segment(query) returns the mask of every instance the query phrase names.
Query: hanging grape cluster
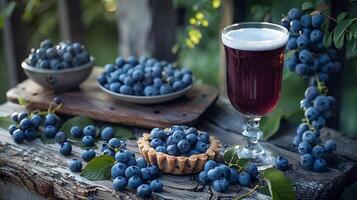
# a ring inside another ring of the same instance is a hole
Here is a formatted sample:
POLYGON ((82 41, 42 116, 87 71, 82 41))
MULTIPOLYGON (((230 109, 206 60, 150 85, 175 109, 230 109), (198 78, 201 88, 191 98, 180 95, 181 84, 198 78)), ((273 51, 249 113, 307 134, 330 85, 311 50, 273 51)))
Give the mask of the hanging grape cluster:
POLYGON ((331 111, 335 101, 334 97, 327 95, 328 89, 325 84, 331 74, 338 72, 341 68, 341 64, 336 59, 336 51, 333 49, 326 49, 322 42, 324 33, 321 28, 325 18, 319 12, 307 13, 303 13, 300 9, 294 8, 288 12, 288 16, 281 19, 281 25, 285 27, 289 30, 289 39, 286 48, 287 51, 291 51, 292 55, 286 59, 284 64, 287 69, 311 81, 311 86, 306 89, 304 97, 300 102, 300 106, 304 111, 305 117, 297 129, 296 135, 293 140, 293 144, 297 147, 298 151, 301 156, 300 163, 303 168, 317 172, 321 172, 325 171, 327 167, 327 163, 325 159, 325 155, 336 150, 336 142, 330 139, 322 143, 320 137, 320 131, 325 125, 327 119, 331 117, 331 111))

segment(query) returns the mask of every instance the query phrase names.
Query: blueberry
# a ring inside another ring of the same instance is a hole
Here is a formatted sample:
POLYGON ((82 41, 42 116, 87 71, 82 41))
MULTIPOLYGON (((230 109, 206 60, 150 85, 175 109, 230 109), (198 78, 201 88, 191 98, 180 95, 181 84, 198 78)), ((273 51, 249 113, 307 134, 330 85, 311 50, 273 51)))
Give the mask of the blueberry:
POLYGON ((130 153, 128 151, 124 150, 122 150, 118 151, 115 155, 115 160, 119 162, 123 162, 124 163, 129 161, 130 157, 130 153))
POLYGON ((45 128, 45 129, 44 133, 47 138, 51 138, 55 137, 55 136, 57 132, 57 128, 55 126, 51 125, 47 125, 45 128))
POLYGON ((20 143, 19 144, 24 142, 25 138, 25 133, 20 129, 16 129, 13 133, 12 135, 13 139, 16 143, 20 143))
POLYGON ((46 57, 48 58, 52 58, 56 57, 57 53, 55 48, 51 47, 47 49, 46 50, 46 57))
POLYGON ((311 102, 306 99, 302 99, 300 102, 300 108, 303 108, 305 110, 310 107, 313 105, 310 103, 311 102))
POLYGON ((142 181, 140 177, 135 175, 135 176, 130 177, 128 180, 128 186, 126 186, 130 189, 135 189, 141 185, 142 183, 142 181))
POLYGON ((138 82, 133 85, 133 89, 135 94, 142 94, 142 93, 144 89, 144 87, 142 83, 138 82))
POLYGON ((323 38, 323 33, 319 30, 316 29, 314 30, 310 33, 310 40, 313 42, 317 42, 315 43, 320 42, 321 42, 323 38))
POLYGON ((53 46, 52 41, 48 39, 43 40, 40 44, 40 47, 45 49, 49 48, 53 46))
POLYGON ((137 188, 137 195, 142 198, 145 198, 150 197, 152 192, 149 185, 147 184, 142 184, 138 187, 137 188))
POLYGON ((312 148, 312 156, 315 158, 323 158, 324 154, 324 148, 321 146, 316 146, 312 148))
POLYGON ((310 153, 312 148, 310 144, 306 142, 301 142, 298 146, 298 148, 299 154, 304 155, 302 154, 310 153))
POLYGON ((252 178, 256 178, 258 175, 258 170, 256 165, 251 163, 250 163, 246 169, 245 171, 248 172, 251 177, 252 178))
POLYGON ((111 174, 112 178, 115 178, 120 176, 124 176, 125 172, 125 171, 127 168, 126 164, 119 162, 118 162, 114 164, 111 169, 111 174))
POLYGON ((45 123, 44 121, 45 126, 51 125, 56 126, 56 125, 59 121, 58 117, 53 113, 48 113, 45 117, 45 123))
POLYGON ((70 155, 72 150, 72 146, 71 143, 67 142, 64 142, 60 144, 60 148, 59 151, 62 155, 66 156, 70 155))
POLYGON ((309 87, 305 90, 305 98, 309 100, 312 100, 316 98, 314 97, 317 97, 319 93, 317 88, 313 86, 309 87))
POLYGON ((112 82, 114 83, 110 83, 109 86, 109 90, 116 93, 120 93, 120 89, 121 85, 119 82, 112 82))
POLYGON ((153 139, 152 139, 150 144, 151 144, 152 147, 155 148, 159 146, 162 146, 163 145, 163 141, 161 139, 157 138, 153 139))
POLYGON ((207 177, 212 181, 216 180, 222 177, 223 175, 222 171, 221 171, 216 167, 207 171, 207 177))
POLYGON ((222 164, 224 165, 217 166, 216 168, 222 172, 224 178, 229 179, 230 177, 230 168, 226 165, 222 164))
POLYGON ((303 154, 300 159, 300 163, 303 168, 306 169, 311 169, 312 166, 314 161, 312 156, 310 155, 312 154, 307 153, 305 154, 303 154))
POLYGON ((310 144, 313 144, 316 138, 316 134, 314 132, 310 131, 307 131, 303 133, 302 140, 304 142, 306 142, 310 144))
POLYGON ((182 78, 182 80, 183 84, 188 85, 190 85, 192 82, 192 75, 190 74, 184 74, 182 78))
POLYGON ((35 114, 31 116, 31 119, 32 123, 35 127, 39 127, 42 121, 42 118, 37 114, 35 114))
POLYGON ((90 60, 90 56, 88 52, 84 51, 82 52, 78 55, 77 56, 81 62, 81 64, 84 64, 89 62, 90 60))
POLYGON ((94 138, 93 137, 89 135, 85 135, 82 139, 82 143, 85 144, 83 145, 87 147, 95 145, 94 144, 94 138))
POLYGON ((115 61, 115 63, 120 69, 125 63, 125 59, 121 57, 117 57, 115 61))
POLYGON ((152 139, 158 138, 160 139, 164 139, 166 138, 166 134, 162 129, 158 128, 155 128, 151 130, 150 134, 152 139))
POLYGON ((171 86, 167 84, 163 84, 162 86, 161 84, 160 90, 160 94, 163 95, 171 93, 173 90, 172 86, 171 86))
POLYGON ((127 59, 127 62, 130 64, 135 66, 137 63, 138 65, 138 63, 137 59, 133 56, 129 56, 127 59))
POLYGON ((206 162, 204 166, 204 171, 207 171, 216 167, 217 163, 213 160, 210 160, 206 161, 206 162))
POLYGON ((80 172, 82 168, 82 162, 80 160, 76 159, 71 159, 69 162, 69 167, 70 171, 75 172, 80 172))
POLYGON ((88 125, 83 128, 83 132, 85 136, 92 136, 90 137, 95 138, 96 134, 96 127, 93 125, 88 125))
POLYGON ((316 110, 321 112, 326 110, 330 107, 329 100, 325 97, 327 96, 319 95, 321 96, 317 96, 314 100, 313 105, 316 110))
POLYGON ((282 156, 278 156, 275 160, 275 167, 280 170, 284 170, 283 171, 287 170, 289 166, 289 162, 288 159, 282 156))
POLYGON ((195 146, 195 150, 201 153, 207 152, 205 151, 208 149, 208 145, 207 144, 200 141, 198 141, 195 146))
POLYGON ((11 136, 16 129, 17 129, 17 125, 15 124, 11 124, 8 128, 8 129, 11 136))
POLYGON ((324 146, 324 150, 326 153, 330 153, 336 150, 336 144, 335 140, 331 139, 330 139, 326 141, 325 140, 324 146))
POLYGON ((288 13, 288 17, 291 19, 300 19, 302 13, 300 9, 296 8, 292 8, 288 13))
POLYGON ((292 50, 297 48, 296 38, 295 37, 291 37, 291 39, 290 37, 286 46, 287 51, 288 50, 292 50))
POLYGON ((137 166, 141 169, 141 168, 145 168, 147 166, 147 162, 146 161, 144 158, 140 158, 136 159, 137 166))
POLYGON ((103 130, 102 128, 101 135, 102 140, 108 141, 114 137, 115 133, 114 129, 111 127, 105 127, 103 130))
POLYGON ((312 62, 313 61, 313 57, 311 52, 307 50, 303 49, 299 54, 299 57, 300 61, 306 64, 308 64, 312 62))
POLYGON ((150 170, 147 168, 142 168, 140 169, 141 173, 141 177, 143 181, 146 181, 151 179, 151 177, 150 170))
POLYGON ((112 64, 106 64, 104 67, 104 72, 108 74, 115 71, 115 66, 112 64))
POLYGON ((54 97, 53 98, 53 102, 57 104, 58 105, 64 102, 62 100, 61 97, 57 96, 56 96, 54 97))
POLYGON ((248 187, 250 182, 251 182, 251 175, 250 177, 249 173, 245 172, 243 172, 239 174, 239 181, 240 185, 244 187, 248 187))
POLYGON ((126 85, 122 85, 120 88, 120 93, 127 95, 132 95, 133 94, 133 90, 130 86, 126 85))
POLYGON ((18 117, 19 113, 18 113, 14 112, 16 113, 11 114, 10 118, 15 122, 19 122, 18 117))
POLYGON ((167 148, 163 146, 158 146, 154 149, 158 152, 167 153, 167 148))
POLYGON ((33 128, 29 129, 27 129, 24 131, 25 137, 25 139, 29 141, 33 140, 37 137, 36 130, 33 128))
POLYGON ((322 129, 325 125, 326 122, 324 118, 320 116, 318 118, 312 122, 312 126, 317 130, 318 130, 322 129))
POLYGON ((213 181, 212 187, 214 191, 215 190, 217 192, 226 192, 229 188, 230 184, 228 180, 224 178, 220 179, 213 181))
POLYGON ((298 61, 297 60, 296 58, 295 60, 295 56, 293 56, 289 58, 284 62, 284 66, 290 71, 295 71, 296 66, 298 61))
POLYGON ((304 14, 306 15, 303 15, 300 19, 302 26, 305 27, 309 28, 311 25, 311 16, 308 14, 304 14))
POLYGON ((205 185, 209 183, 210 181, 210 180, 207 175, 207 171, 205 170, 206 171, 201 171, 198 176, 198 179, 201 184, 205 185))
POLYGON ((163 189, 163 185, 161 181, 157 179, 154 180, 150 182, 150 187, 151 191, 156 192, 161 192, 163 189))
POLYGON ((285 17, 281 19, 280 24, 286 28, 289 29, 290 25, 290 21, 289 18, 285 17))
POLYGON ((310 121, 312 121, 317 118, 318 114, 318 111, 313 107, 308 108, 305 112, 305 117, 310 121))
POLYGON ((296 41, 298 48, 303 49, 307 48, 309 44, 309 40, 307 36, 303 35, 300 35, 296 40, 296 41))
POLYGON ((297 147, 302 141, 302 140, 301 136, 297 135, 295 137, 294 135, 293 141, 293 145, 297 147))
POLYGON ((115 191, 120 191, 124 190, 128 183, 127 179, 121 176, 116 177, 113 181, 113 186, 112 186, 115 191))
POLYGON ((303 28, 301 31, 301 35, 303 35, 308 38, 309 38, 311 33, 311 29, 309 28, 303 28))
POLYGON ((136 166, 137 165, 135 157, 130 157, 128 162, 126 164, 129 166, 136 166))
POLYGON ((299 20, 292 20, 290 23, 290 31, 293 33, 298 33, 302 28, 302 26, 299 20))
POLYGON ((115 151, 109 148, 107 149, 106 149, 103 151, 102 152, 103 155, 107 155, 113 157, 115 156, 115 151))
POLYGON ((146 168, 149 169, 151 177, 152 178, 154 178, 158 176, 159 174, 159 170, 157 166, 153 165, 149 166, 146 168))
POLYGON ((72 128, 71 126, 70 133, 73 137, 78 138, 82 137, 82 131, 80 127, 78 126, 73 126, 72 128))
POLYGON ((205 132, 200 132, 197 137, 199 139, 197 140, 208 144, 209 142, 209 134, 205 132))
POLYGON ((67 139, 67 137, 65 133, 61 131, 60 131, 56 133, 55 137, 55 141, 58 143, 62 143, 66 141, 67 139))
POLYGON ((174 145, 169 145, 167 148, 167 153, 171 155, 178 156, 179 155, 179 151, 177 147, 177 145, 173 144, 174 145))
POLYGON ((146 86, 144 90, 144 95, 147 96, 153 96, 157 95, 157 90, 152 86, 146 86))
POLYGON ((200 154, 200 152, 194 149, 191 149, 188 154, 189 156, 194 155, 200 154))
POLYGON ((111 140, 110 138, 108 145, 109 143, 109 146, 115 149, 117 149, 122 147, 126 148, 124 147, 126 146, 124 141, 120 140, 117 138, 112 138, 111 140))
POLYGON ((33 124, 31 120, 32 119, 26 118, 25 118, 20 121, 20 125, 21 129, 26 130, 24 129, 30 128, 34 125, 33 124))
POLYGON ((233 184, 239 183, 239 172, 236 170, 232 168, 230 168, 230 176, 229 181, 232 185, 233 184))
POLYGON ((311 23, 313 27, 319 29, 324 21, 324 17, 320 14, 315 14, 313 15, 312 15, 311 19, 311 23))
POLYGON ((320 173, 326 171, 327 167, 327 163, 324 159, 318 158, 320 159, 316 159, 313 164, 313 169, 315 172, 319 172, 320 173))
POLYGON ((191 144, 189 145, 194 146, 197 142, 198 140, 196 135, 194 134, 189 134, 187 135, 186 136, 186 140, 191 144))
POLYGON ((137 176, 141 176, 141 172, 139 167, 135 166, 128 166, 130 167, 126 168, 125 173, 125 177, 128 178, 129 178, 135 175, 137 176))
POLYGON ((307 65, 302 63, 300 63, 296 65, 295 71, 298 75, 302 76, 304 75, 308 75, 309 73, 309 69, 307 65))
POLYGON ((186 140, 181 140, 177 145, 178 149, 182 155, 183 154, 188 153, 188 151, 189 151, 191 147, 189 142, 186 140))

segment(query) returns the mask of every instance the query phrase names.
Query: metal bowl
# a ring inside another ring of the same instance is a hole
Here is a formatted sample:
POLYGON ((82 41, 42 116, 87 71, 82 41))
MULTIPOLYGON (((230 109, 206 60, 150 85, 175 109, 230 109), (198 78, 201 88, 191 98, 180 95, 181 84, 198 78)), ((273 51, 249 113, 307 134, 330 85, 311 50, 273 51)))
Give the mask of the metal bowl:
POLYGON ((107 89, 97 82, 97 83, 102 90, 113 98, 121 101, 130 103, 139 104, 156 104, 170 101, 177 98, 182 96, 188 92, 193 86, 194 81, 189 85, 184 88, 184 89, 171 93, 163 95, 151 96, 143 96, 127 95, 116 93, 111 91, 107 89))
POLYGON ((43 87, 47 89, 53 90, 59 92, 67 91, 75 89, 84 81, 88 78, 92 71, 94 64, 95 58, 91 57, 89 62, 83 65, 77 67, 66 69, 59 70, 43 69, 36 68, 29 65, 24 61, 21 65, 24 70, 25 74, 32 80, 43 87))

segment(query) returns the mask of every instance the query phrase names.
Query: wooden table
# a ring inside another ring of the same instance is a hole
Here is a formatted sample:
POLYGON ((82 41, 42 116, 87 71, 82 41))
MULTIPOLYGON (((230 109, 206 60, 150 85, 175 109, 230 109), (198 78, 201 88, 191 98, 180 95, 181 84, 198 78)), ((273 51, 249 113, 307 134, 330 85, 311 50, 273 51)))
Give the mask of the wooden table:
MULTIPOLYGON (((117 193, 112 190, 110 181, 101 181, 93 182, 82 178, 77 174, 71 173, 67 168, 68 157, 64 157, 58 154, 58 144, 44 145, 38 140, 21 145, 15 144, 6 130, 0 128, 0 198, 7 199, 11 197, 17 199, 118 199, 137 199, 136 195, 128 191, 117 193)), ((270 140, 267 144, 273 148, 275 152, 288 158, 292 168, 284 173, 294 182, 297 199, 337 199, 345 187, 357 180, 357 140, 344 137, 332 129, 323 129, 321 136, 323 141, 328 136, 336 139, 338 147, 336 155, 328 159, 331 163, 326 173, 316 173, 304 170, 298 165, 299 155, 293 151, 291 142, 296 128, 287 125, 283 125, 278 135, 270 140)), ((240 135, 242 120, 237 113, 226 100, 221 98, 196 122, 195 127, 204 130, 217 137, 222 141, 224 148, 236 144, 244 143, 244 137, 240 135)), ((241 195, 247 192, 247 188, 232 187, 228 193, 224 194, 216 193, 207 186, 203 187, 199 185, 193 176, 177 176, 165 175, 160 178, 164 184, 164 191, 153 195, 153 199, 230 199, 241 195)), ((0 106, 0 115, 7 115, 15 111, 25 110, 21 106, 11 103, 6 103, 0 106)), ((246 199, 272 199, 268 196, 254 193, 246 199)), ((136 141, 127 141, 130 150, 138 153, 136 141)), ((79 157, 81 149, 74 147, 72 157, 79 157)), ((135 133, 138 138, 144 130, 133 127, 135 133)))

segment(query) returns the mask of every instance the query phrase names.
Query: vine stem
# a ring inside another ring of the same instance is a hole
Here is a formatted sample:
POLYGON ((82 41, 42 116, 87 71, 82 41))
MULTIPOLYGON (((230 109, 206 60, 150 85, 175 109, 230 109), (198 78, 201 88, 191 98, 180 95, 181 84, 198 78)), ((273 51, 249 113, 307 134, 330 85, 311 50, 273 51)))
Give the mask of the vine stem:
POLYGON ((258 190, 259 184, 258 184, 253 187, 255 188, 253 188, 248 192, 244 194, 240 197, 239 197, 234 200, 240 200, 245 199, 243 198, 250 196, 257 188, 258 190))

